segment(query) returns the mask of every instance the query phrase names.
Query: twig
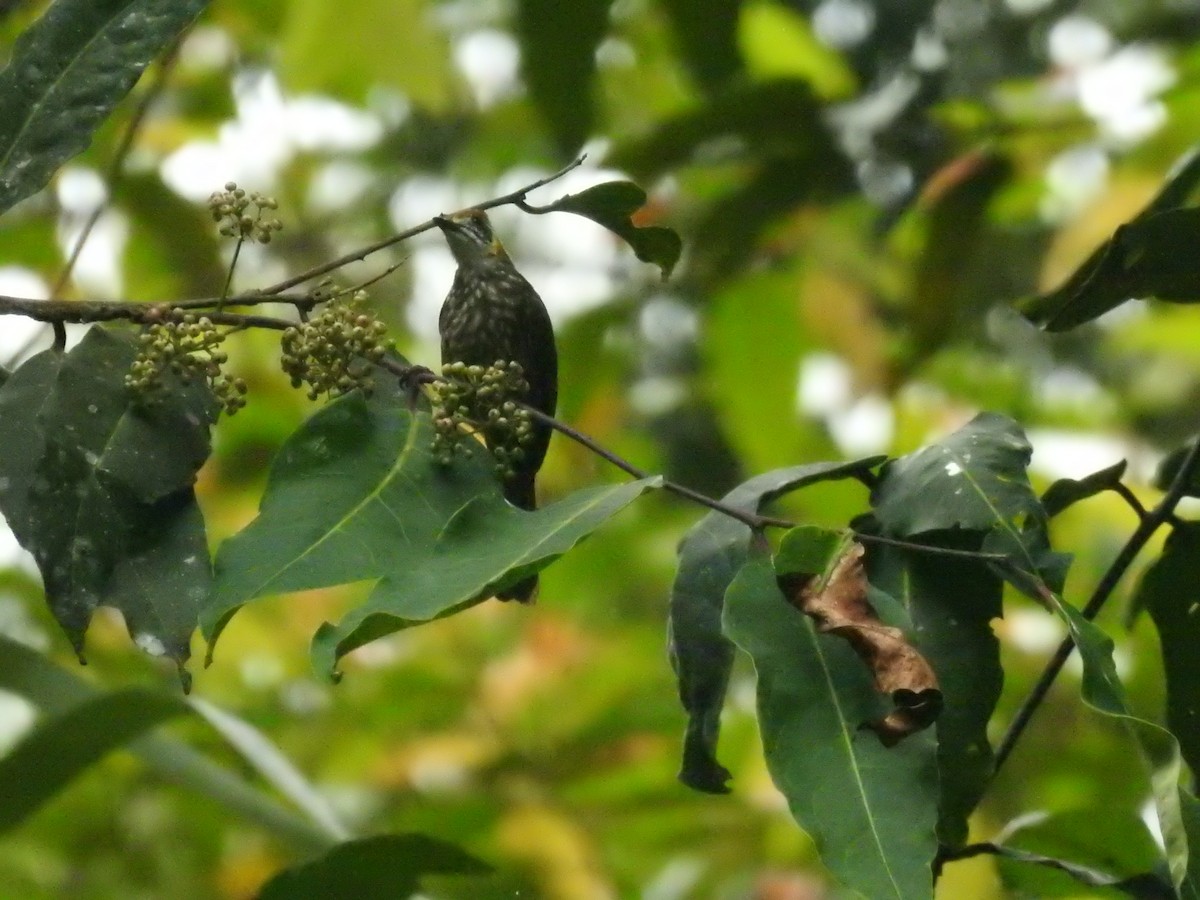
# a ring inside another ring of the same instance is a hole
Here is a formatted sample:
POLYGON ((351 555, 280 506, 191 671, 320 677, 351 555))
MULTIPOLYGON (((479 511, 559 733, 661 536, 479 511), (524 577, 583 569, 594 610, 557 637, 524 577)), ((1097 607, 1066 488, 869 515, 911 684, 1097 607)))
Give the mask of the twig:
MULTIPOLYGON (((150 108, 165 88, 168 77, 177 59, 184 35, 180 35, 171 44, 161 60, 154 79, 139 100, 127 123, 117 147, 103 175, 109 198, 121 181, 124 171, 124 164, 150 108)), ((108 203, 107 198, 95 206, 85 222, 69 256, 58 276, 51 292, 51 299, 59 299, 84 247, 108 203)))
POLYGON ((221 310, 226 303, 236 267, 244 241, 244 236, 239 235, 236 243, 234 249, 220 297, 216 309, 221 310))
MULTIPOLYGON (((765 515, 730 505, 673 481, 664 478, 662 486, 666 491, 737 520, 758 533, 769 527, 788 529, 797 527, 798 523, 787 519, 765 515)), ((636 479, 651 478, 651 473, 637 466, 605 447, 589 436, 569 425, 527 404, 518 403, 533 419, 562 434, 636 479)), ((1003 554, 945 548, 872 535, 853 532, 855 538, 864 542, 886 544, 921 553, 962 557, 986 561, 1002 561, 1008 557, 1003 554)), ((379 364, 409 384, 427 384, 445 379, 424 367, 407 365, 394 360, 385 360, 379 364)))
MULTIPOLYGON (((363 259, 369 255, 396 244, 436 227, 436 222, 432 218, 423 223, 364 247, 350 252, 329 262, 323 263, 262 290, 262 294, 276 294, 302 283, 363 259)), ((587 156, 581 155, 558 171, 502 196, 479 203, 472 208, 484 210, 504 205, 520 204, 530 192, 562 177, 583 163, 587 156)))
MULTIPOLYGON (((1175 508, 1183 496, 1200 461, 1200 437, 1192 445, 1163 497, 1155 507, 1140 518, 1138 525, 1100 580, 1080 614, 1090 620, 1096 617, 1140 551, 1158 529, 1172 518, 1175 508)), ((1060 644, 1046 665, 1038 680, 1018 710, 997 747, 993 771, 993 778, 1007 759, 1035 713, 1044 700, 1075 646, 1073 639, 1068 635, 1060 644)))
POLYGON ((1144 519, 1147 515, 1147 511, 1140 500, 1126 484, 1119 481, 1109 489, 1121 497, 1134 512, 1138 516, 1139 520, 1144 519))

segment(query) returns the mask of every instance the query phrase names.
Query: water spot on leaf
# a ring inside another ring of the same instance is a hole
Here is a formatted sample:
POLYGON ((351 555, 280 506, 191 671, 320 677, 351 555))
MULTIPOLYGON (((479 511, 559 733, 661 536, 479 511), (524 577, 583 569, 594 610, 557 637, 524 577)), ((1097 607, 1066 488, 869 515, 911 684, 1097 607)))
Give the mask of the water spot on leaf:
POLYGON ((962 473, 963 469, 957 462, 951 461, 946 464, 945 469, 948 476, 953 477, 962 473))

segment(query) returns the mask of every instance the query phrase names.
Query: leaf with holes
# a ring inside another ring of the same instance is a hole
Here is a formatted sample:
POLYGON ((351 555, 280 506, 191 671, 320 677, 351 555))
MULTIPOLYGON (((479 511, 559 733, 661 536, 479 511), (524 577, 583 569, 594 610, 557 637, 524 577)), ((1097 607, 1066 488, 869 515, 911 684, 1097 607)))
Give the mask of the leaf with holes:
POLYGON ((186 661, 199 607, 208 590, 211 574, 203 521, 192 490, 195 473, 208 454, 213 400, 204 386, 175 386, 160 406, 147 410, 138 406, 123 381, 137 350, 129 338, 96 326, 69 354, 48 349, 22 365, 0 389, 0 507, 21 545, 32 553, 41 571, 50 608, 82 656, 84 633, 98 604, 119 608, 138 644, 150 653, 172 657, 180 667, 186 661))

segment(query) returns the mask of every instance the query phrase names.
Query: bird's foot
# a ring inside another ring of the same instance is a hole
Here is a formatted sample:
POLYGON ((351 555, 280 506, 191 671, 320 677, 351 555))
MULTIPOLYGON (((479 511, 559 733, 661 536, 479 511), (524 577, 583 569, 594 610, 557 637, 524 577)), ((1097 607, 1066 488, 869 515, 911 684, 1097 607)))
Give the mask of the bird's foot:
POLYGON ((421 387, 437 380, 438 376, 429 368, 421 365, 410 365, 404 373, 399 376, 400 385, 405 392, 409 409, 415 409, 421 394, 421 387))

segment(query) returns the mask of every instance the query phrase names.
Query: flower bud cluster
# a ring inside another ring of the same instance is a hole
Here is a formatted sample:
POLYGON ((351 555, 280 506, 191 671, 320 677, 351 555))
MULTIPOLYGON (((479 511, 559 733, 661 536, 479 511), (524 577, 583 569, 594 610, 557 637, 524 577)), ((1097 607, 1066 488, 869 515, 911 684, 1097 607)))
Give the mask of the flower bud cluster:
POLYGON ((166 380, 168 373, 179 383, 186 385, 196 381, 205 381, 227 415, 232 415, 246 405, 247 385, 243 379, 226 375, 222 369, 229 356, 219 347, 226 337, 208 317, 173 310, 163 314, 162 320, 148 325, 141 334, 139 352, 125 378, 125 385, 145 403, 151 404, 161 402, 168 386, 166 380))
POLYGON ((219 234, 228 237, 236 237, 240 240, 251 240, 266 244, 270 242, 273 234, 281 230, 283 226, 279 219, 265 216, 266 212, 277 210, 277 199, 254 192, 248 193, 231 181, 225 184, 223 191, 214 192, 209 198, 207 203, 214 222, 219 223, 219 234))
POLYGON ((387 327, 362 309, 366 294, 360 293, 348 303, 331 303, 309 320, 285 330, 282 337, 282 366, 295 388, 308 384, 308 397, 314 400, 324 393, 332 397, 347 393, 357 387, 369 392, 373 386, 368 367, 361 365, 363 359, 376 364, 384 357, 387 347, 383 339, 387 327))
POLYGON ((462 440, 463 435, 474 433, 483 437, 496 462, 496 474, 502 479, 513 478, 525 458, 527 446, 533 437, 533 427, 529 410, 517 404, 527 396, 529 388, 521 366, 513 361, 498 360, 488 367, 455 362, 444 365, 442 373, 446 380, 434 384, 433 424, 435 433, 432 448, 436 458, 443 465, 449 464, 456 452, 466 453, 470 451, 462 440))

